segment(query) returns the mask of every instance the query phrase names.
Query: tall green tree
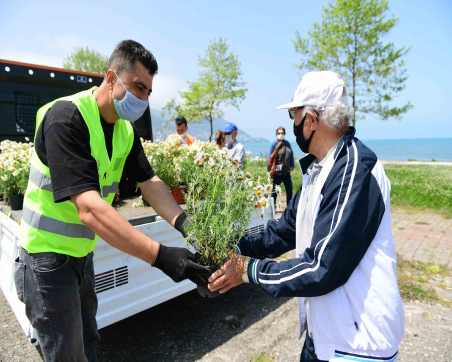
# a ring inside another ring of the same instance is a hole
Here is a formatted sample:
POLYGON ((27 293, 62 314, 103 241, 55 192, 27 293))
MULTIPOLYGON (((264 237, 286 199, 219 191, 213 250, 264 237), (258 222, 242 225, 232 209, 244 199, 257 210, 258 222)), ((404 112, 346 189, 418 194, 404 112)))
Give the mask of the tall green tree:
POLYGON ((220 38, 209 43, 207 50, 204 56, 199 58, 200 75, 196 81, 189 83, 188 90, 180 92, 181 102, 178 104, 174 99, 167 103, 164 108, 165 114, 172 117, 177 114, 183 115, 190 121, 199 121, 207 119, 210 124, 210 135, 209 139, 212 140, 213 132, 213 119, 223 116, 224 106, 232 106, 239 109, 240 102, 244 99, 247 91, 242 80, 242 73, 240 67, 240 63, 236 55, 231 52, 225 39, 220 38))
POLYGON ((365 114, 375 114, 384 120, 393 117, 398 118, 412 107, 409 102, 401 105, 395 105, 395 99, 406 86, 407 75, 404 58, 408 51, 406 47, 397 48, 395 44, 384 38, 397 23, 397 18, 388 14, 389 10, 387 0, 337 0, 323 7, 321 21, 314 23, 307 36, 303 37, 297 32, 294 41, 295 50, 300 54, 301 58, 298 68, 302 70, 334 70, 341 74, 347 83, 347 88, 352 100, 353 112, 353 121, 355 125, 357 114, 364 119, 365 114))
POLYGON ((105 72, 108 68, 108 57, 107 57, 100 53, 87 47, 75 49, 69 56, 67 56, 64 60, 63 68, 68 69, 85 71, 101 73, 105 72))

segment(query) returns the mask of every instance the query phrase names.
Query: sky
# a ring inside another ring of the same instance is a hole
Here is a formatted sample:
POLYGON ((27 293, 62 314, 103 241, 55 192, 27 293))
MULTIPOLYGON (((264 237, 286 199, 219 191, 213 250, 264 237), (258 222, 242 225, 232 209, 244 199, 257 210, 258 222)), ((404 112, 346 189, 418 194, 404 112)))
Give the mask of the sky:
MULTIPOLYGON (((189 1, 113 1, 20 1, 0 0, 0 58, 62 67, 64 57, 78 47, 87 46, 108 56, 120 40, 131 39, 139 41, 155 55, 159 64, 159 72, 154 81, 151 107, 159 109, 168 101, 187 87, 187 82, 196 80, 199 73, 198 60, 205 52, 210 41, 222 37, 226 39, 232 51, 238 56, 248 92, 239 109, 226 109, 225 118, 236 123, 239 128, 254 136, 274 139, 274 129, 280 125, 290 129, 291 123, 285 111, 277 110, 277 106, 290 100, 302 74, 296 67, 298 60, 293 44, 296 30, 305 36, 314 22, 321 20, 321 9, 328 1, 240 1, 236 0, 222 1, 193 0, 189 1)), ((452 137, 452 118, 451 114, 452 96, 452 47, 450 41, 452 34, 452 0, 418 1, 397 0, 389 2, 391 14, 399 18, 398 23, 385 39, 392 41, 399 47, 406 46, 410 48, 406 61, 408 77, 406 89, 399 95, 400 103, 409 101, 415 106, 399 120, 383 121, 371 116, 357 122, 357 136, 363 139, 383 139, 452 137)))

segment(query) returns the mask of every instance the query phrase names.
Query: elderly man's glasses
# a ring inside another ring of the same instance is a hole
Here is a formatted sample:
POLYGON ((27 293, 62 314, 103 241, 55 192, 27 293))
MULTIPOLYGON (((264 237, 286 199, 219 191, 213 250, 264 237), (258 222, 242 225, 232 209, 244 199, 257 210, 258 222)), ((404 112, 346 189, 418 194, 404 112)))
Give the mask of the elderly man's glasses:
POLYGON ((297 110, 303 108, 301 107, 296 107, 298 108, 293 108, 288 110, 289 116, 290 119, 293 120, 295 119, 295 114, 297 110))

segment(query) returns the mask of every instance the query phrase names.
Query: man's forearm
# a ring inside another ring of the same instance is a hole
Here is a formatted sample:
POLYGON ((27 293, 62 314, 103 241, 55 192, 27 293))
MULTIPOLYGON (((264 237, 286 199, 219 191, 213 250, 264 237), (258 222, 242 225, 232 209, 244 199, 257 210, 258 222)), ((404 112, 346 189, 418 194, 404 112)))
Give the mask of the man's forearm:
POLYGON ((134 228, 110 205, 101 199, 97 191, 87 191, 72 198, 78 209, 80 218, 82 222, 103 239, 116 248, 128 254, 132 255, 152 264, 154 263, 159 251, 160 244, 153 240, 134 228))
POLYGON ((142 194, 143 198, 151 205, 158 214, 174 226, 177 218, 183 211, 173 198, 168 187, 161 179, 155 176, 149 180, 139 184, 142 194))

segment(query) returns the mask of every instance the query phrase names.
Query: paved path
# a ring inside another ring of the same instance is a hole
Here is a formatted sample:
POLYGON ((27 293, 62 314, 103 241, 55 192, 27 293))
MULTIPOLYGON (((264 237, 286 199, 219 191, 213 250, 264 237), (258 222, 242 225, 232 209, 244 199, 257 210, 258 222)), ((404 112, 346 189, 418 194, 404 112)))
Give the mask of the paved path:
MULTIPOLYGON (((392 210, 393 228, 393 234, 396 241, 397 253, 407 260, 414 260, 442 265, 452 269, 452 219, 430 211, 413 211, 403 208, 396 208, 392 210)), ((277 217, 281 216, 285 203, 285 196, 283 193, 279 198, 276 205, 277 213, 277 217)))
POLYGON ((397 209, 393 211, 393 231, 396 241, 397 251, 404 259, 411 260, 415 260, 443 265, 452 268, 452 218, 448 218, 431 212, 412 212, 401 209, 397 209))
MULTIPOLYGON (((100 361, 252 361, 262 353, 276 361, 298 361, 302 342, 297 337, 297 303, 295 299, 274 299, 267 296, 257 287, 243 286, 224 296, 210 300, 200 299, 196 293, 189 293, 101 330, 102 343, 99 349, 100 361)), ((405 336, 401 348, 399 362, 421 362, 425 361, 452 362, 452 310, 446 307, 414 302, 405 305, 406 323, 405 336)), ((394 230, 398 252, 405 259, 439 263, 451 267, 452 231, 452 220, 432 213, 413 213, 406 210, 397 209, 393 212, 394 230)), ((8 305, 0 292, 0 361, 42 361, 35 349, 28 343, 8 305)))

